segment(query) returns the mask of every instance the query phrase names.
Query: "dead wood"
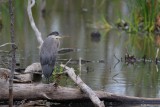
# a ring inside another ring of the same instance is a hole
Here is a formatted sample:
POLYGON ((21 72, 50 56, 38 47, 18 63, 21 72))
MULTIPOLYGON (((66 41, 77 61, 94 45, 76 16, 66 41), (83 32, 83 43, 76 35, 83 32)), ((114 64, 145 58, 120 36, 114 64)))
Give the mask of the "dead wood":
MULTIPOLYGON (((89 94, 83 90, 86 86, 85 87, 82 81, 78 79, 80 79, 77 75, 74 81, 79 83, 76 84, 80 84, 80 86, 81 90, 72 88, 63 87, 57 86, 59 87, 55 87, 54 84, 14 84, 13 86, 13 90, 14 100, 22 100, 26 99, 31 100, 48 100, 60 102, 69 101, 79 101, 77 102, 84 101, 89 101, 89 94)), ((160 104, 160 98, 147 98, 139 97, 123 96, 110 93, 101 91, 94 91, 94 92, 98 98, 102 99, 100 100, 107 102, 105 101, 117 102, 123 104, 160 104)), ((8 87, 8 81, 6 81, 7 73, 10 72, 8 69, 0 68, 2 74, 1 78, 2 78, 4 74, 4 80, 3 82, 0 78, 0 101, 8 100, 9 96, 8 87)), ((64 71, 70 70, 72 71, 74 69, 64 67, 68 69, 64 71)), ((34 63, 33 65, 37 64, 38 65, 40 63, 34 63)), ((37 72, 36 67, 39 69, 37 66, 34 68, 37 72)), ((71 75, 72 76, 71 78, 75 77, 75 75, 71 75)), ((30 71, 34 72, 33 69, 30 71)), ((28 67, 31 68, 33 67, 28 67)), ((62 66, 64 66, 63 64, 62 66)), ((17 73, 16 75, 18 75, 17 73)))
MULTIPOLYGON (((55 87, 54 84, 14 84, 13 88, 14 92, 13 91, 14 100, 22 100, 26 99, 31 100, 49 100, 59 102, 77 101, 80 102, 89 101, 89 99, 88 95, 87 95, 80 90, 79 89, 62 87, 58 86, 59 87, 55 87)), ((160 104, 160 98, 147 98, 139 97, 123 96, 110 93, 102 91, 94 91, 99 98, 104 101, 109 101, 118 102, 122 104, 160 104)), ((1 85, 0 90, 0 101, 8 100, 9 93, 8 92, 8 83, 6 84, 0 84, 1 85)))
POLYGON ((58 52, 58 54, 63 54, 76 51, 78 50, 71 48, 61 48, 58 52))
MULTIPOLYGON (((35 0, 28 0, 28 6, 27 10, 29 18, 29 20, 33 29, 34 30, 38 41, 40 45, 40 48, 43 43, 43 40, 41 36, 41 34, 35 24, 32 14, 32 7, 34 6, 35 2, 35 0)), ((89 94, 88 94, 95 105, 95 106, 100 107, 104 107, 104 103, 99 100, 99 99, 93 91, 88 87, 88 90, 92 92, 89 94)), ((83 91, 84 92, 88 93, 89 92, 85 90, 87 89, 87 85, 83 84, 85 85, 79 85, 82 87, 80 87, 83 91), (85 87, 86 87, 86 88, 82 88, 85 87)), ((73 80, 74 82, 75 80, 76 79, 73 80)), ((68 75, 70 75, 69 73, 68 75)), ((73 79, 73 77, 71 78, 73 79)))
POLYGON ((95 105, 98 107, 105 107, 104 103, 101 101, 100 101, 95 92, 82 81, 81 78, 74 73, 74 69, 72 68, 70 68, 66 66, 61 64, 61 66, 65 68, 67 70, 63 71, 68 74, 71 79, 77 84, 84 93, 88 95, 91 100, 94 104, 95 105))
POLYGON ((35 0, 28 0, 28 4, 27 11, 29 19, 31 26, 35 33, 36 38, 37 36, 38 43, 41 45, 39 46, 40 48, 43 43, 43 40, 41 36, 41 32, 40 32, 35 24, 32 14, 32 8, 35 4, 35 0))
MULTIPOLYGON (((14 77, 13 82, 16 83, 31 83, 33 79, 33 75, 36 74, 37 74, 41 75, 41 71, 36 71, 42 68, 41 67, 37 67, 36 65, 40 65, 39 64, 33 63, 33 65, 31 68, 29 65, 26 69, 24 73, 20 73, 14 72, 14 77), (35 69, 33 68, 32 68, 35 64, 35 69)), ((0 68, 0 83, 8 82, 8 78, 11 72, 11 70, 4 68, 0 68)))
MULTIPOLYGON (((67 67, 63 65, 60 66, 62 66, 66 69, 65 72, 66 73, 67 73, 70 77, 80 88, 85 94, 89 96, 91 100, 94 104, 95 105, 98 107, 104 107, 104 103, 99 100, 99 99, 92 89, 87 86, 81 79, 78 75, 77 77, 75 73, 74 74, 74 69, 67 67)), ((31 75, 33 73, 41 71, 40 63, 33 63, 33 64, 27 67, 25 71, 25 73, 29 72, 30 74, 16 75, 20 78, 23 78, 20 80, 28 80, 25 78, 32 79, 31 75)), ((28 88, 27 85, 28 87, 28 83, 25 88, 26 89, 32 89, 32 91, 27 93, 29 94, 27 95, 31 95, 28 93, 33 93, 35 91, 37 92, 36 88, 34 91, 32 87, 30 87, 30 84, 28 88)), ((43 97, 44 96, 48 99, 53 99, 51 98, 46 94, 42 92, 43 97)), ((17 86, 20 87, 17 89, 21 89, 22 87, 22 91, 23 89, 24 91, 23 86, 21 87, 22 86, 17 86)), ((40 97, 34 94, 30 94, 36 96, 38 98, 40 97)), ((46 90, 42 88, 41 90, 46 90)), ((19 93, 24 93, 20 91, 19 93)), ((4 83, 3 81, 3 85, 5 85, 4 83)), ((23 92, 27 92, 26 90, 23 92)), ((49 92, 48 90, 45 92, 49 92)), ((49 89, 48 87, 45 88, 49 89)), ((15 89, 16 91, 18 90, 16 89, 15 89)), ((64 93, 63 91, 62 93, 64 93)), ((7 82, 6 83, 7 85, 7 82)))
MULTIPOLYGON (((66 67, 68 66, 60 65, 66 69, 64 72, 68 74, 71 79, 78 85, 83 92, 89 96, 91 100, 94 104, 95 105, 98 107, 105 107, 103 102, 101 102, 97 96, 94 92, 95 91, 91 91, 93 90, 85 84, 81 79, 81 78, 74 73, 74 69, 72 68, 66 67)), ((32 65, 28 66, 26 70, 24 71, 27 72, 32 72, 41 71, 40 68, 41 70, 40 63, 33 63, 32 65)))

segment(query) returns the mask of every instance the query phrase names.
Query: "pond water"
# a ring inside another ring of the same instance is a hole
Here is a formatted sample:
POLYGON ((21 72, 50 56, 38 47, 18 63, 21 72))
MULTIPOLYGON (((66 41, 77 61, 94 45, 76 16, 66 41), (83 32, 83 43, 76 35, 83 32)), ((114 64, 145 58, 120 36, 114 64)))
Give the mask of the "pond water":
MULTIPOLYGON (((72 48, 78 51, 60 55, 58 59, 71 59, 78 60, 80 59, 92 61, 91 62, 83 64, 82 65, 81 77, 84 82, 94 90, 102 90, 113 93, 122 95, 142 97, 160 97, 160 90, 159 92, 160 84, 159 72, 160 67, 159 64, 157 65, 153 62, 137 62, 133 64, 126 64, 124 61, 125 55, 127 52, 137 58, 142 58, 145 54, 148 59, 154 59, 156 52, 155 37, 151 34, 142 33, 136 34, 132 34, 116 29, 115 25, 116 21, 120 18, 126 18, 129 14, 126 0, 100 0, 102 1, 94 0, 81 0, 77 1, 71 0, 47 0, 46 6, 46 11, 43 17, 40 10, 41 5, 38 2, 33 9, 33 15, 36 23, 39 29, 42 33, 43 39, 48 34, 53 31, 57 31, 66 37, 61 40, 61 48, 72 48), (104 18, 111 24, 113 28, 111 29, 104 28, 105 23, 104 18), (91 33, 97 31, 101 34, 99 37, 95 37, 91 36, 91 33), (118 59, 122 60, 119 63, 118 59)), ((17 56, 16 55, 17 62, 20 62, 22 69, 34 62, 39 61, 39 56, 38 43, 34 33, 30 26, 26 10, 27 6, 27 2, 20 1, 15 3, 15 24, 16 44, 18 45, 17 56)), ((3 26, 0 32, 0 45, 10 41, 9 30, 9 19, 7 7, 5 3, 0 5, 0 16, 2 20, 2 24, 3 26)), ((0 49, 1 50, 9 51, 10 46, 6 46, 0 49)), ((69 65, 69 66, 73 66, 78 70, 79 64, 69 65)), ((71 85, 65 82, 64 85, 71 85)), ((76 71, 77 75, 80 71, 76 71)), ((1 57, 2 62, 3 57, 1 57)))

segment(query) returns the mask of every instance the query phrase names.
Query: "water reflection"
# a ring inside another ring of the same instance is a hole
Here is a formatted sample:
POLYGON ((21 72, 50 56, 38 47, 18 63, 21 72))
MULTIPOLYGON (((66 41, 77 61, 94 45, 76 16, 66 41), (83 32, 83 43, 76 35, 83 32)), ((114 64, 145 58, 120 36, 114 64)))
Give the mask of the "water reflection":
POLYGON ((99 42, 101 37, 101 36, 100 32, 96 31, 92 31, 94 32, 91 32, 91 41, 95 42, 99 42))
MULTIPOLYGON (((87 2, 83 0, 76 1, 72 0, 47 0, 46 5, 46 14, 43 18, 39 11, 40 5, 38 2, 36 6, 33 10, 35 20, 38 27, 42 33, 43 38, 52 31, 59 31, 64 35, 69 37, 62 39, 62 48, 69 48, 78 49, 79 51, 74 52, 59 56, 59 59, 70 59, 70 58, 78 60, 80 58, 87 60, 92 61, 92 63, 82 64, 82 74, 81 76, 85 83, 95 90, 103 90, 118 94, 135 96, 154 97, 159 97, 159 70, 157 73, 154 62, 145 64, 142 62, 138 62, 133 64, 126 65, 124 61, 125 52, 129 52, 129 54, 134 55, 138 58, 142 58, 145 54, 147 58, 154 59, 156 47, 154 41, 154 35, 138 34, 129 34, 125 32, 114 29, 108 31, 97 26, 97 22, 102 20, 102 14, 109 20, 109 23, 113 24, 119 17, 117 13, 124 17, 128 14, 126 4, 123 0, 115 1, 111 1, 103 0, 106 2, 103 3, 97 0, 88 0, 87 2), (94 31, 100 31, 100 36, 95 38, 90 35, 94 31), (116 65, 117 61, 115 56, 119 59, 123 60, 116 65), (118 12, 115 6, 115 5, 118 6, 118 12), (99 63, 100 59, 104 63, 99 63)), ((16 12, 16 23, 15 27, 16 31, 16 42, 19 47, 17 51, 20 61, 24 68, 30 64, 39 60, 38 44, 33 31, 30 26, 26 12, 25 8, 26 4, 22 2, 20 7, 17 3, 16 12)), ((2 22, 4 26, 0 34, 0 44, 10 41, 9 32, 9 21, 8 16, 6 10, 5 3, 4 5, 0 5, 2 18, 2 22)), ((11 48, 6 46, 5 50, 9 50, 11 48)), ((78 68, 78 65, 75 65, 76 69, 78 68)), ((67 84, 65 81, 63 84, 67 84)))

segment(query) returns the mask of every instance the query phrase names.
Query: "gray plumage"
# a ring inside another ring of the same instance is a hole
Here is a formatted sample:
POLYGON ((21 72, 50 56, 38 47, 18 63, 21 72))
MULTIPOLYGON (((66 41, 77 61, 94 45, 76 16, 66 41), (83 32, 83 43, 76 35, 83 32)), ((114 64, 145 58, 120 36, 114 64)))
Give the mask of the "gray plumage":
POLYGON ((48 81, 49 83, 49 79, 52 74, 53 73, 56 60, 60 44, 58 34, 58 32, 52 32, 44 41, 41 47, 40 52, 40 61, 42 68, 42 70, 43 74, 48 81))

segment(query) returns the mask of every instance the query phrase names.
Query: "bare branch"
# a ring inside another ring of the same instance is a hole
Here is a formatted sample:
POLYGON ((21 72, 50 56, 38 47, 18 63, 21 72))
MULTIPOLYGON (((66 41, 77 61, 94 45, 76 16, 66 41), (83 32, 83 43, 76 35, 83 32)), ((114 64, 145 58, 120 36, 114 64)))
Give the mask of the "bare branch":
POLYGON ((1 45, 0 44, 0 48, 5 46, 8 45, 15 45, 16 47, 16 44, 14 43, 6 43, 1 45))
POLYGON ((94 104, 95 106, 100 107, 105 107, 104 103, 101 101, 100 100, 97 96, 95 92, 82 81, 81 78, 74 73, 74 69, 72 68, 70 68, 62 64, 61 63, 61 67, 63 67, 67 70, 63 71, 66 72, 69 76, 81 89, 81 90, 89 96, 91 100, 94 104))
POLYGON ((32 8, 35 4, 35 0, 28 0, 28 6, 27 10, 29 18, 29 20, 31 24, 31 26, 34 31, 38 41, 40 45, 39 44, 39 49, 43 43, 43 39, 42 38, 41 33, 36 26, 33 18, 32 12, 31 8, 32 10, 32 8))

